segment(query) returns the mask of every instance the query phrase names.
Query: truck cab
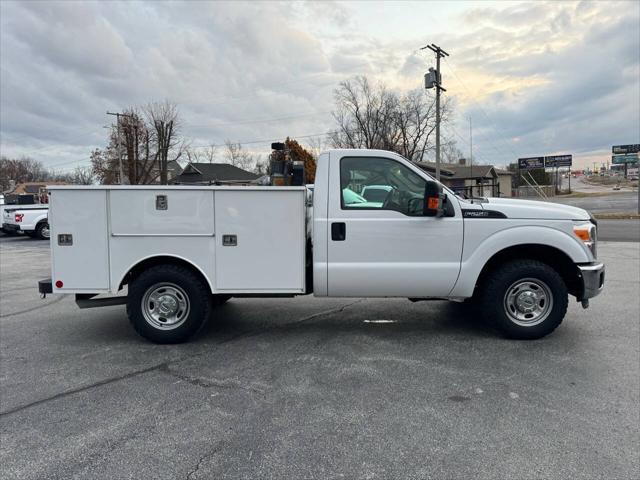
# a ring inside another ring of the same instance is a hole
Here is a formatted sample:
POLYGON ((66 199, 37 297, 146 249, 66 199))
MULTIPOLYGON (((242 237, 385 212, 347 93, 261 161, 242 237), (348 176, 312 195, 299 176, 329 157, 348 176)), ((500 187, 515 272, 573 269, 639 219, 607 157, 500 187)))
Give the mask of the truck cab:
POLYGON ((440 299, 477 304, 482 315, 508 337, 525 339, 542 338, 559 326, 565 316, 569 294, 585 306, 604 287, 604 265, 597 261, 597 224, 587 211, 569 206, 515 199, 462 199, 411 162, 392 152, 375 150, 330 150, 319 155, 314 187, 137 186, 51 187, 50 218, 52 226, 52 278, 39 283, 41 293, 73 293, 82 308, 126 302, 132 326, 143 336, 159 343, 184 342, 198 330, 215 306, 233 297, 314 295, 320 297, 401 297, 416 301, 440 299))

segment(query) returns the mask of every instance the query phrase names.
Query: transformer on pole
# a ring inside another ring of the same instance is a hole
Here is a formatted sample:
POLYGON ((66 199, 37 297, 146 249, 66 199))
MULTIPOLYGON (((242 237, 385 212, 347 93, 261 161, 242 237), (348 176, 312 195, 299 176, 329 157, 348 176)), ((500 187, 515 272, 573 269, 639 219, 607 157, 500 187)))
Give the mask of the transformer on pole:
POLYGON ((440 66, 440 59, 450 55, 434 43, 421 48, 423 50, 428 48, 436 54, 436 69, 429 68, 429 72, 425 75, 425 89, 436 88, 436 180, 440 181, 440 163, 441 159, 440 144, 440 123, 441 119, 440 104, 440 93, 447 90, 442 85, 442 80, 440 66))

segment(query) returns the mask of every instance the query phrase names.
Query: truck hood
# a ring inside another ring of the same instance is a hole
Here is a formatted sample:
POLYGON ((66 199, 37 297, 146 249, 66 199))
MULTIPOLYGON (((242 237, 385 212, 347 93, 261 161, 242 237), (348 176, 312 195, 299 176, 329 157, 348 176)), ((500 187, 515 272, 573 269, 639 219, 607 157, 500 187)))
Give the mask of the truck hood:
POLYGON ((508 218, 521 219, 537 219, 560 220, 590 220, 590 215, 586 210, 572 206, 542 201, 536 201, 506 198, 489 198, 481 205, 487 210, 497 211, 505 214, 508 218))

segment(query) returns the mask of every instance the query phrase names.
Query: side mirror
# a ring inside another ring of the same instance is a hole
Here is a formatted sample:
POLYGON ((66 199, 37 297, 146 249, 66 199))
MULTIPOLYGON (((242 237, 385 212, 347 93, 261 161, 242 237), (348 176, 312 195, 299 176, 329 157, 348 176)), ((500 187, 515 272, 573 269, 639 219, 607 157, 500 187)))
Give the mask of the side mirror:
POLYGON ((427 181, 425 187, 423 216, 442 217, 444 213, 443 203, 444 199, 443 189, 442 185, 434 181, 427 181))

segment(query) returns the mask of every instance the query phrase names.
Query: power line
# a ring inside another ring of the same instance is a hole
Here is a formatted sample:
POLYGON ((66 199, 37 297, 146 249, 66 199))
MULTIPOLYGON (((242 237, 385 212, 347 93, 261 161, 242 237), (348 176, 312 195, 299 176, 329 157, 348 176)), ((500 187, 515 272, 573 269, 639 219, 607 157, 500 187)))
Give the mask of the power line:
POLYGON ((267 118, 256 120, 252 120, 222 123, 206 125, 201 125, 187 124, 193 128, 203 127, 210 128, 214 128, 222 126, 237 125, 253 124, 260 123, 266 123, 274 121, 279 121, 300 118, 318 115, 325 115, 331 113, 331 111, 316 111, 282 117, 277 117, 267 118))
MULTIPOLYGON (((308 138, 322 136, 326 136, 329 132, 324 132, 322 133, 311 134, 303 135, 291 135, 279 136, 274 138, 258 140, 244 141, 239 141, 233 142, 243 145, 266 143, 270 143, 276 141, 282 140, 282 138, 288 137, 295 140, 296 139, 308 138)), ((220 144, 196 145, 191 146, 191 148, 200 148, 217 147, 221 147, 226 145, 226 143, 222 143, 220 144)))

